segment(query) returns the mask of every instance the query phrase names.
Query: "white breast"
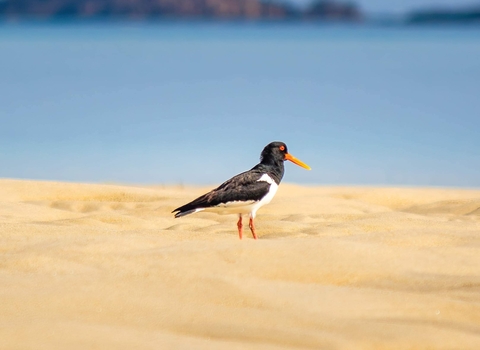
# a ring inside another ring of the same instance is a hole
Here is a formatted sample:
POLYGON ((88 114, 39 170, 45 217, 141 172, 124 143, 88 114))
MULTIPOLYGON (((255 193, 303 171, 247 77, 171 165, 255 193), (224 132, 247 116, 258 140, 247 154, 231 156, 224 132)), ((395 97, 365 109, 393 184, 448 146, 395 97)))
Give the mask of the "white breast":
POLYGON ((278 188, 278 186, 274 180, 267 174, 263 174, 261 178, 256 181, 264 181, 269 183, 270 185, 269 191, 260 201, 255 203, 252 207, 250 214, 251 218, 255 218, 256 212, 258 209, 264 205, 268 204, 272 200, 276 193, 278 188))

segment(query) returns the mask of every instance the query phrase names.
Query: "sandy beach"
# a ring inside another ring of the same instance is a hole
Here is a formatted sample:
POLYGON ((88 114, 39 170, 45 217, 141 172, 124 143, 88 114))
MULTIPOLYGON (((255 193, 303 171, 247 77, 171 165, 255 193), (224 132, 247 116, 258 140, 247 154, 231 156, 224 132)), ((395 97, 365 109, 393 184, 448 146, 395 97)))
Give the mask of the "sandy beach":
POLYGON ((171 210, 213 187, 163 186, 144 187, 14 180, 2 179, 0 186, 0 349, 480 349, 480 190, 422 188, 318 187, 282 184, 272 203, 259 211, 255 222, 259 239, 255 242, 247 230, 242 241, 237 238, 236 217, 203 212, 174 220, 171 210))

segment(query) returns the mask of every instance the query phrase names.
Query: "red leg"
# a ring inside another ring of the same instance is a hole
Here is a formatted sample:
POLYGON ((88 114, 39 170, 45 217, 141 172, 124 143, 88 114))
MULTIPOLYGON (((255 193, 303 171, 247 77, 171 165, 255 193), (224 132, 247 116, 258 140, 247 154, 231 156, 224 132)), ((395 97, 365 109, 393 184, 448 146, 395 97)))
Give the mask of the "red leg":
POLYGON ((256 240, 257 238, 257 236, 255 232, 255 228, 253 220, 253 218, 250 218, 249 225, 251 231, 254 239, 256 240))
POLYGON ((239 239, 242 239, 242 226, 243 228, 242 221, 242 217, 243 216, 239 215, 239 219, 237 223, 238 231, 239 235, 239 239))

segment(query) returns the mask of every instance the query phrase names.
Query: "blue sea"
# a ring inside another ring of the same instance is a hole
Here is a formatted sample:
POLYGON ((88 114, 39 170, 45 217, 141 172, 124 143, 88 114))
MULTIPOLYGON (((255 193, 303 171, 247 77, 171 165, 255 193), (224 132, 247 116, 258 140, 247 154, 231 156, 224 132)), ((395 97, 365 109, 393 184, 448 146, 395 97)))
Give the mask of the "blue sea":
POLYGON ((313 167, 311 172, 287 163, 285 181, 306 184, 329 184, 480 187, 480 27, 383 27, 309 24, 209 23, 173 23, 0 24, 0 177, 89 182, 113 182, 143 184, 216 184, 255 165, 264 146, 274 140, 286 141, 290 153, 313 167))

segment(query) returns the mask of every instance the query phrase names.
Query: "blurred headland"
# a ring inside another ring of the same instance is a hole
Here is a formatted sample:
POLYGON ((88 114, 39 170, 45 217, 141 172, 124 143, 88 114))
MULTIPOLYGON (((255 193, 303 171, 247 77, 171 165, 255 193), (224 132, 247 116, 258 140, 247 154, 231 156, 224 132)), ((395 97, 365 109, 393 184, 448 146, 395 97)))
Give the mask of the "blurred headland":
POLYGON ((415 8, 400 16, 392 13, 385 13, 379 17, 364 11, 358 3, 350 1, 326 0, 313 0, 305 6, 299 6, 295 2, 283 1, 239 0, 130 0, 0 0, 0 20, 14 21, 21 20, 127 20, 142 21, 187 20, 255 21, 338 22, 355 23, 404 24, 480 23, 480 3, 464 6, 454 3, 450 8, 443 7, 439 4, 428 7, 424 7, 420 4, 415 8))
POLYGON ((0 18, 13 19, 108 19, 145 20, 178 19, 227 20, 324 20, 361 21, 364 17, 358 6, 350 2, 324 1, 315 1, 305 8, 300 8, 289 3, 271 2, 256 0, 158 0, 154 1, 148 0, 74 0, 7 0, 0 3, 0 18))
POLYGON ((407 15, 406 22, 410 24, 431 24, 454 23, 475 23, 480 24, 480 3, 474 6, 453 8, 434 8, 424 9, 412 12, 407 15))

